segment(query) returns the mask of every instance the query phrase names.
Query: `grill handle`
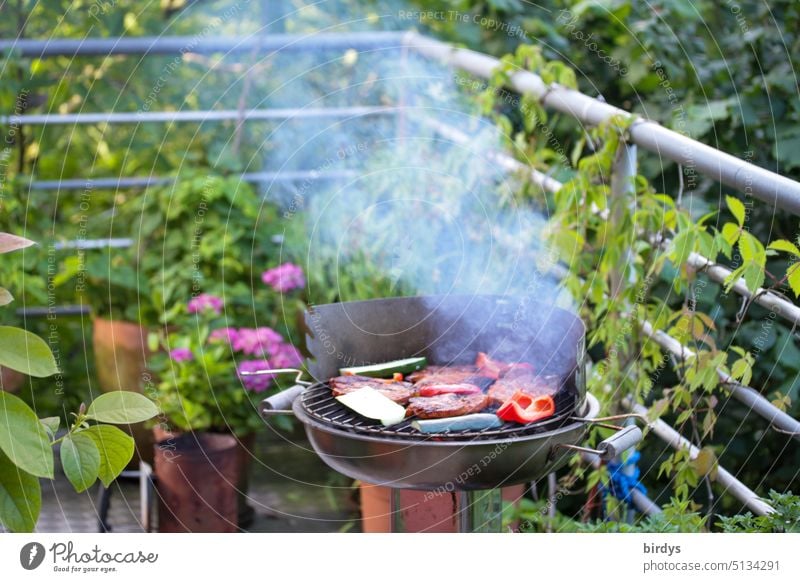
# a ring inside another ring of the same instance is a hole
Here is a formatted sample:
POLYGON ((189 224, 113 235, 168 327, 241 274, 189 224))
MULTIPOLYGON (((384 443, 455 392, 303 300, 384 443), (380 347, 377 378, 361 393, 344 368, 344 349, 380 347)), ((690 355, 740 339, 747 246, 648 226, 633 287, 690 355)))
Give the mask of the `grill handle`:
MULTIPOLYGON (((556 444, 553 448, 564 448, 580 452, 596 455, 603 461, 609 461, 617 457, 630 448, 635 446, 642 440, 643 434, 640 428, 634 425, 631 425, 621 429, 617 432, 599 443, 596 449, 566 444, 556 444)), ((552 456, 554 451, 550 451, 552 456)))
POLYGON ((265 399, 260 403, 259 410, 261 417, 266 419, 272 416, 280 415, 293 414, 292 407, 293 401, 302 393, 305 388, 303 385, 295 385, 265 399))
POLYGON ((630 425, 602 441, 597 446, 599 456, 602 460, 607 461, 619 456, 623 452, 635 446, 642 440, 643 434, 640 428, 634 425, 630 425))

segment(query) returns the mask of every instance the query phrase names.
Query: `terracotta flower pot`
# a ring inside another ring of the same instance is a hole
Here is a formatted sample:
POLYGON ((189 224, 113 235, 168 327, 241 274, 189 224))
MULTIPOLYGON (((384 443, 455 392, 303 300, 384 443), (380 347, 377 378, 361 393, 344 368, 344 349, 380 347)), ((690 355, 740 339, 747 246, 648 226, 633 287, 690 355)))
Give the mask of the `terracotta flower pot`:
MULTIPOLYGON (((400 491, 401 519, 405 532, 453 533, 458 531, 458 516, 455 510, 456 504, 453 494, 439 494, 432 496, 427 491, 404 490, 400 491)), ((359 488, 363 533, 384 533, 392 531, 391 488, 362 483, 359 488)), ((524 494, 524 485, 502 487, 502 496, 505 501, 517 502, 524 494)))
MULTIPOLYGON (((119 390, 146 392, 147 385, 152 384, 153 380, 146 367, 147 358, 152 354, 147 346, 148 329, 133 322, 95 318, 93 326, 93 340, 96 374, 100 390, 104 392, 119 390)), ((152 464, 153 460, 153 442, 152 431, 145 427, 144 423, 123 426, 136 440, 136 453, 131 464, 135 466, 140 459, 152 464)))
POLYGON ((232 434, 210 433, 183 433, 158 442, 155 448, 155 468, 159 501, 159 532, 238 532, 239 497, 237 489, 242 469, 241 465, 242 457, 238 440, 232 434))
MULTIPOLYGON (((237 523, 241 529, 247 529, 252 523, 255 516, 255 510, 248 503, 249 483, 255 447, 255 433, 249 433, 240 437, 236 437, 239 472, 239 479, 236 485, 237 491, 237 523)), ((159 443, 164 443, 163 449, 167 450, 171 448, 168 441, 186 434, 178 431, 167 432, 162 424, 154 425, 152 431, 157 455, 158 453, 159 443)), ((170 457, 170 452, 165 454, 170 457)))

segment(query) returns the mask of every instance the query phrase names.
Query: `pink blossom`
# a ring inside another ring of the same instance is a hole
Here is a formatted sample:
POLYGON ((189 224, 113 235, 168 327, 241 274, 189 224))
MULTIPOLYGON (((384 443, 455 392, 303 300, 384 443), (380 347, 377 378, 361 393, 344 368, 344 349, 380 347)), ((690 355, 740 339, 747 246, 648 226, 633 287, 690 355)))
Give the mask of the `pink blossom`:
POLYGON ((246 328, 239 329, 235 337, 231 340, 231 344, 234 350, 242 352, 249 355, 259 355, 263 358, 272 353, 273 349, 283 342, 283 338, 279 333, 268 327, 254 328, 256 329, 246 328))
POLYGON ((303 271, 301 267, 292 263, 288 262, 266 271, 262 275, 262 281, 277 291, 283 293, 285 293, 305 286, 305 279, 303 271))
POLYGON ((187 311, 190 313, 198 313, 209 309, 214 311, 217 315, 221 313, 223 306, 223 302, 221 298, 208 294, 203 293, 191 299, 187 305, 187 311))
POLYGON ((235 328, 227 327, 225 328, 219 328, 212 331, 209 336, 209 341, 223 341, 232 344, 235 342, 238 337, 239 332, 235 328))
POLYGON ((271 354, 270 363, 273 368, 296 368, 302 364, 302 355, 296 347, 287 343, 282 343, 274 348, 271 354))
POLYGON ((246 389, 256 392, 263 392, 269 388, 275 375, 271 374, 255 375, 242 375, 242 372, 252 372, 271 368, 270 363, 266 360, 247 360, 240 363, 237 369, 237 372, 241 381, 246 389))
POLYGON ((180 362, 189 361, 193 360, 193 355, 192 351, 188 348, 175 348, 169 352, 169 355, 172 360, 176 362, 180 362))

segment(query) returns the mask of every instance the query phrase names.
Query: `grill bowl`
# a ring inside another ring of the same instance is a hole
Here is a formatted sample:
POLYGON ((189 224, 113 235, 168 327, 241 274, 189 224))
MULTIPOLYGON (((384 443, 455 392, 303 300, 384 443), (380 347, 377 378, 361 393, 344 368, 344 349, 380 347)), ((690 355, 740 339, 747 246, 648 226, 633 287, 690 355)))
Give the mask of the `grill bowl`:
MULTIPOLYGON (((296 398, 293 404, 293 412, 305 425, 308 438, 316 452, 327 465, 341 473, 364 482, 398 488, 444 491, 489 489, 537 480, 564 465, 572 453, 558 445, 576 445, 582 442, 588 426, 584 420, 569 420, 558 428, 526 435, 503 438, 474 438, 470 440, 438 439, 434 436, 411 440, 400 437, 371 435, 343 429, 317 419, 307 412, 302 398, 296 398)), ((598 415, 599 403, 588 393, 578 412, 581 419, 593 419, 598 415)))

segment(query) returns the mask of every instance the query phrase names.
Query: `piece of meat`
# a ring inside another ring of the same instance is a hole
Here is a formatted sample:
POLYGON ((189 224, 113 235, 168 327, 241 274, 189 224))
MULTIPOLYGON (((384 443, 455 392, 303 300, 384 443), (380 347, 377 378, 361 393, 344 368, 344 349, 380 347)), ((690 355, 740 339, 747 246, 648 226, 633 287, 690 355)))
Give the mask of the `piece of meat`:
POLYGON ((457 384, 425 384, 421 386, 417 386, 419 396, 424 397, 429 397, 447 393, 456 394, 472 394, 484 392, 482 388, 474 384, 462 383, 457 384))
POLYGON ((418 387, 429 385, 444 385, 471 384, 479 387, 483 389, 487 388, 491 383, 491 379, 479 374, 476 367, 471 365, 456 365, 452 366, 429 366, 423 369, 408 375, 405 379, 413 383, 418 387))
POLYGON ((511 372, 518 371, 522 371, 533 372, 533 365, 523 362, 510 363, 493 359, 487 354, 483 352, 479 352, 475 361, 475 365, 480 375, 491 378, 495 380, 499 379, 511 372))
POLYGON ((334 397, 343 395, 366 387, 370 387, 399 404, 404 405, 408 402, 410 398, 416 394, 417 390, 411 383, 392 379, 382 379, 356 375, 347 375, 332 378, 328 381, 334 397))
POLYGON ((437 383, 460 383, 466 378, 476 373, 476 367, 471 365, 463 365, 443 366, 431 365, 419 370, 418 370, 406 376, 406 380, 414 383, 435 381, 437 383))
POLYGON ((544 376, 535 374, 530 370, 520 369, 509 373, 494 383, 488 390, 488 395, 493 405, 501 405, 513 396, 515 392, 520 391, 535 397, 545 395, 555 396, 562 384, 560 377, 555 375, 544 376))
POLYGON ((460 416, 479 412, 488 406, 490 400, 485 393, 467 395, 445 394, 429 397, 414 397, 410 399, 406 412, 407 417, 413 416, 422 419, 442 418, 460 416))

